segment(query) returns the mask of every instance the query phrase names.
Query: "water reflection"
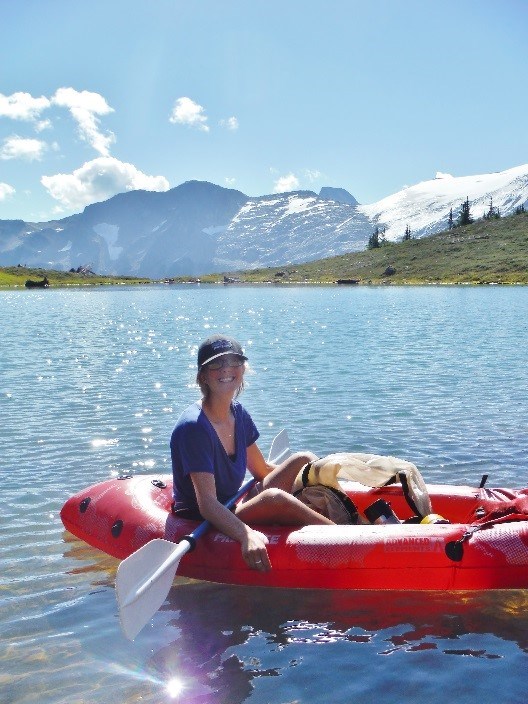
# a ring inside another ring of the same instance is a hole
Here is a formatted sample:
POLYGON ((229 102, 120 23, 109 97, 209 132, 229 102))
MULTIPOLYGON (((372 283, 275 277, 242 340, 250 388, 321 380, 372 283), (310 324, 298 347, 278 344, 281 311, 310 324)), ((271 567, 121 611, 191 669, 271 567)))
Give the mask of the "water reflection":
MULTIPOLYGON (((172 590, 162 610, 170 616, 168 626, 175 629, 178 637, 156 652, 149 664, 163 680, 176 676, 187 683, 185 701, 240 703, 246 701, 263 679, 281 677, 281 687, 295 668, 306 669, 309 649, 322 645, 335 647, 324 657, 336 659, 326 664, 340 669, 347 660, 369 667, 374 656, 432 651, 441 656, 455 655, 490 660, 504 658, 504 642, 515 643, 517 648, 526 652, 528 648, 528 591, 512 591, 464 593, 306 591, 302 590, 272 590, 180 581, 172 590), (475 648, 475 634, 481 635, 475 648)), ((316 671, 321 672, 321 662, 316 671)))
POLYGON ((62 538, 64 542, 64 557, 73 560, 70 564, 75 565, 68 570, 68 575, 79 575, 86 574, 91 576, 91 586, 98 586, 113 587, 119 561, 112 557, 100 551, 93 548, 64 530, 62 538), (78 561, 84 564, 77 565, 78 561))

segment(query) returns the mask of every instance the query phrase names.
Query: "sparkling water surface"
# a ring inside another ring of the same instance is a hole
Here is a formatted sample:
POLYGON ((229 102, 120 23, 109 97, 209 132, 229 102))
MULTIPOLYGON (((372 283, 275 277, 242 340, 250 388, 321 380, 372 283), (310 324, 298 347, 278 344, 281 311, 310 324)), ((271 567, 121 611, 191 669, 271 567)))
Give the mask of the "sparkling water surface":
POLYGON ((528 591, 465 593, 414 593, 271 590, 224 586, 177 579, 165 604, 133 644, 120 635, 113 585, 118 562, 65 533, 58 514, 64 501, 77 490, 120 473, 169 473, 168 439, 180 411, 199 396, 194 381, 197 344, 208 335, 221 330, 240 339, 252 365, 242 399, 260 429, 264 453, 277 431, 286 426, 294 449, 308 448, 321 455, 336 451, 362 451, 396 455, 416 463, 427 481, 478 484, 483 474, 489 474, 488 486, 527 486, 528 429, 526 352, 528 340, 528 287, 322 287, 154 286, 0 292, 0 321, 4 332, 0 349, 0 494, 0 703, 83 704, 150 702, 287 704, 329 702, 480 702, 525 703, 528 636, 528 591))

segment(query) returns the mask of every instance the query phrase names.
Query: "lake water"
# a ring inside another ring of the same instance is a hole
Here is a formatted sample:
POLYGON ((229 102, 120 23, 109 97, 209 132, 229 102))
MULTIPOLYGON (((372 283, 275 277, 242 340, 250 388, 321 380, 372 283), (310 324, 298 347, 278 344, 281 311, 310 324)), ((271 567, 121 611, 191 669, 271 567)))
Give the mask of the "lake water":
POLYGON ((0 633, 0 701, 4 704, 111 704, 180 702, 200 704, 418 703, 525 704, 528 637, 528 592, 432 593, 279 591, 222 586, 177 579, 164 606, 133 644, 120 633, 113 585, 117 562, 65 533, 58 514, 67 497, 83 487, 121 473, 166 473, 170 470, 168 440, 179 412, 199 395, 193 381, 197 346, 205 336, 220 330, 239 338, 247 351, 252 370, 242 399, 259 427, 264 452, 278 430, 287 426, 293 449, 310 449, 321 455, 336 451, 362 451, 396 455, 416 463, 427 481, 478 484, 483 473, 489 474, 488 486, 527 486, 528 445, 527 371, 528 287, 292 287, 156 286, 0 292, 0 323, 3 331, 0 352, 0 633))

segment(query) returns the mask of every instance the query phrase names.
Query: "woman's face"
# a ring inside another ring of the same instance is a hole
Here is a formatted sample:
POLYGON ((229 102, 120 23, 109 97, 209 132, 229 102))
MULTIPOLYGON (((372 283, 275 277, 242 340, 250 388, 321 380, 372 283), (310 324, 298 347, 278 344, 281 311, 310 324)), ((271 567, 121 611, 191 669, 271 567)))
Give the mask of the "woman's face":
POLYGON ((200 378, 208 388, 210 394, 217 395, 228 395, 232 397, 236 394, 242 384, 245 371, 245 365, 244 360, 237 356, 229 354, 219 357, 203 367, 199 374, 200 378))

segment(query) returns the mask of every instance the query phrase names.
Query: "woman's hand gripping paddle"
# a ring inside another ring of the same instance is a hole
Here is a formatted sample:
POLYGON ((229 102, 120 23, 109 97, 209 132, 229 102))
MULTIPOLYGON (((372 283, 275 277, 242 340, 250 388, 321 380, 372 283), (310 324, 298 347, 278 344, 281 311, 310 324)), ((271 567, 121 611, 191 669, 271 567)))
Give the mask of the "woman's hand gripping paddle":
MULTIPOLYGON (((133 640, 165 601, 175 576, 181 558, 193 547, 196 540, 206 533, 210 526, 209 521, 204 521, 189 536, 185 536, 179 544, 161 539, 154 539, 125 559, 119 566, 116 577, 116 591, 121 628, 128 639, 133 640)), ((283 429, 274 439, 270 448, 269 461, 277 463, 284 460, 289 455, 289 442, 287 432, 283 429)), ((252 478, 242 486, 239 491, 224 505, 230 509, 253 485, 256 480, 252 478)))

